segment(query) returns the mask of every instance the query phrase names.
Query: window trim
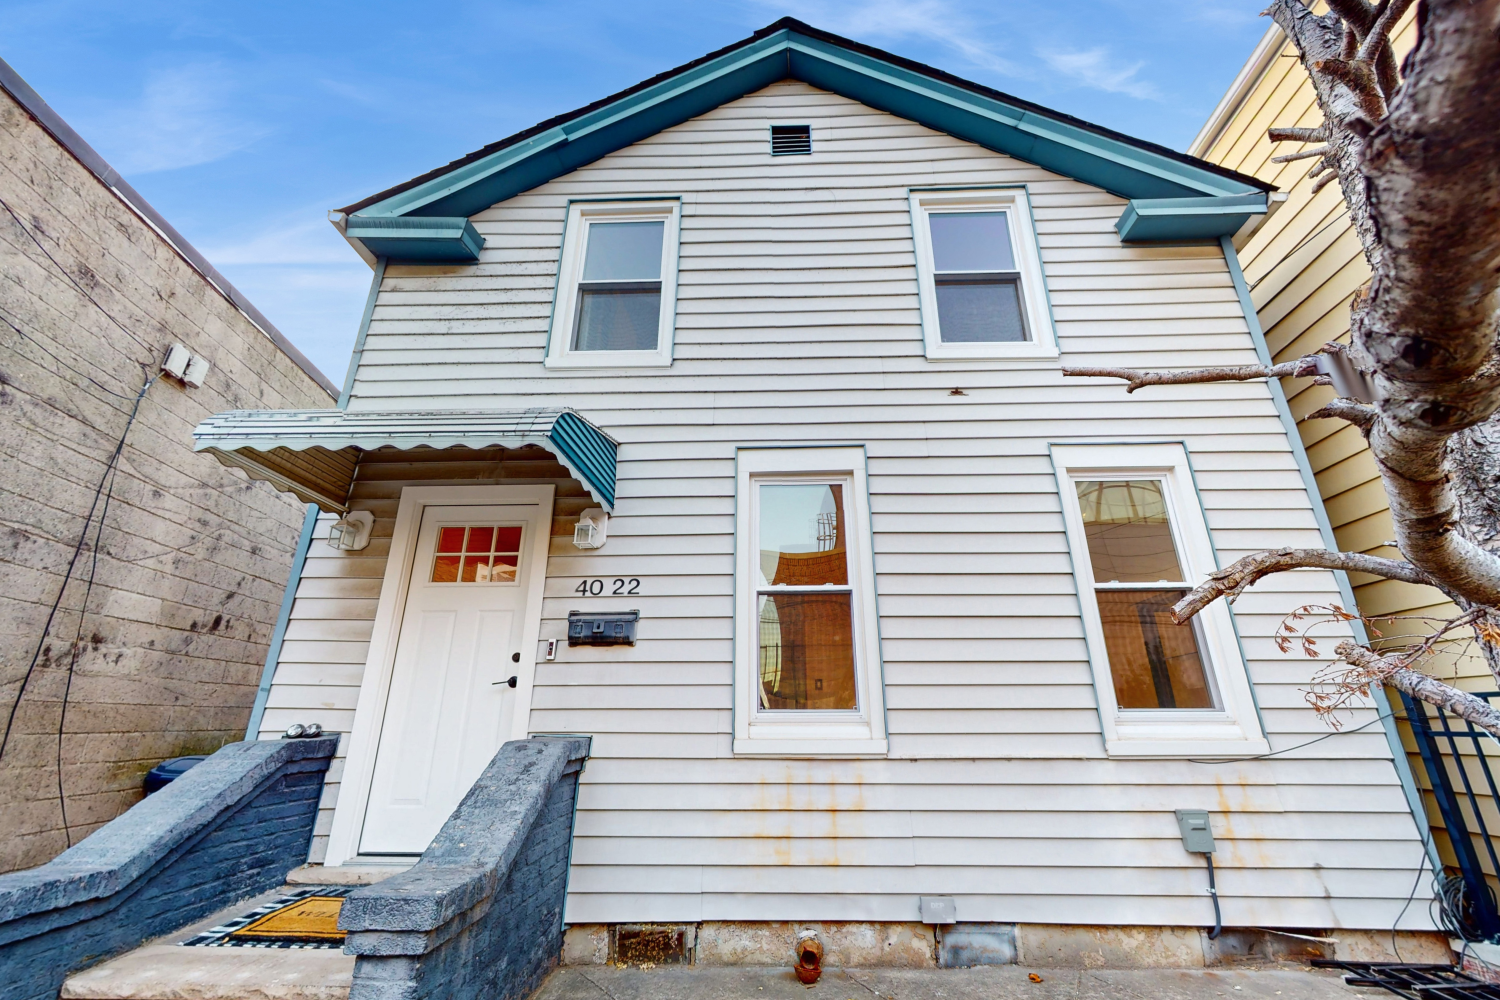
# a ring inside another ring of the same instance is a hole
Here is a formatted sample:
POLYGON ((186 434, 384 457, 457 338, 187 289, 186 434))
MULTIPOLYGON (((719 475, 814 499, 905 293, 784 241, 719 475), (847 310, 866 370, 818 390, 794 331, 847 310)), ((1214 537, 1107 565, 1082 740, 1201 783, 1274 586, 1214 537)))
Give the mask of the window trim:
POLYGON ((956 190, 909 190, 909 201, 917 265, 919 300, 925 355, 929 360, 1016 359, 1054 359, 1059 353, 1028 194, 1024 187, 956 190), (1032 339, 1025 342, 991 343, 945 343, 941 340, 937 305, 934 256, 928 219, 932 214, 960 211, 1005 211, 1020 282, 1025 325, 1032 339))
POLYGON ((1051 445, 1052 454, 1107 753, 1111 756, 1154 757, 1209 756, 1245 756, 1269 752, 1230 610, 1223 601, 1216 601, 1198 615, 1201 655, 1222 704, 1219 709, 1119 709, 1112 679, 1082 517, 1074 482, 1104 478, 1154 479, 1162 481, 1175 543, 1179 551, 1186 586, 1193 587, 1218 569, 1209 530, 1196 492, 1186 450, 1181 444, 1051 445))
POLYGON ((681 200, 674 198, 569 202, 544 363, 547 368, 590 368, 669 367, 673 360, 680 238, 681 200), (578 304, 580 279, 587 246, 587 228, 594 221, 624 222, 664 221, 661 275, 661 300, 657 347, 648 351, 578 351, 571 348, 578 304))
POLYGON ((883 671, 879 634, 865 453, 863 447, 737 448, 736 459, 734 699, 733 754, 816 757, 886 756, 889 749, 886 728, 883 671), (755 533, 753 489, 761 482, 843 480, 847 520, 846 541, 853 622, 857 701, 859 707, 855 711, 790 713, 760 713, 757 692, 759 673, 755 533))

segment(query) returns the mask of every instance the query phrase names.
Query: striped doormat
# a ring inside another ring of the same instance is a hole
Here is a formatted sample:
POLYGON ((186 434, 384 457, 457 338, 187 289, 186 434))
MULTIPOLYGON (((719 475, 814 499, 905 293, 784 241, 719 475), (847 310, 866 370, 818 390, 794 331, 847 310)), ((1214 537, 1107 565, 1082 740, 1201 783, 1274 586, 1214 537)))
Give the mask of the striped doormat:
POLYGON ((202 932, 182 942, 183 946, 277 948, 341 948, 346 934, 336 927, 343 900, 356 886, 315 886, 296 890, 225 923, 202 932))

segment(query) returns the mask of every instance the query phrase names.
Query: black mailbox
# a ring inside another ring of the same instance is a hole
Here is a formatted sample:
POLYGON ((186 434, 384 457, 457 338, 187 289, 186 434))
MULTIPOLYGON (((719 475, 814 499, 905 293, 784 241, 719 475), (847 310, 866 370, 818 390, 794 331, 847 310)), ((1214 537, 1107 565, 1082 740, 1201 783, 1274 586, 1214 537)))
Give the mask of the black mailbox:
POLYGON ((570 611, 568 621, 568 642, 570 646, 590 645, 599 646, 622 645, 635 645, 637 624, 640 616, 638 609, 626 612, 594 613, 570 611))

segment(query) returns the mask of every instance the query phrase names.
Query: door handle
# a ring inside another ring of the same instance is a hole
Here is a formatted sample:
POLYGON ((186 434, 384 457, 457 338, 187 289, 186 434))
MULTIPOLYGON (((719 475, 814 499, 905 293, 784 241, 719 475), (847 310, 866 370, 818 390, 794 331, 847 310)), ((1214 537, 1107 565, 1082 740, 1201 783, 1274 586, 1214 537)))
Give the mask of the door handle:
POLYGON ((504 681, 491 682, 493 686, 504 684, 513 689, 517 687, 518 681, 518 677, 512 676, 504 681))

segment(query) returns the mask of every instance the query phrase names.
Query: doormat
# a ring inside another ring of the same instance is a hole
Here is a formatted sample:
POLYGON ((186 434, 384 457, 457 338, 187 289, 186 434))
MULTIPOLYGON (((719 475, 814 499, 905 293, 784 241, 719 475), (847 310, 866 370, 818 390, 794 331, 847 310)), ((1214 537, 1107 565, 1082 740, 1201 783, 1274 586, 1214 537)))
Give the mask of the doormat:
POLYGON ((296 890, 225 923, 202 932, 180 943, 185 946, 302 949, 329 949, 342 947, 346 935, 336 927, 343 900, 357 886, 315 886, 296 890))

